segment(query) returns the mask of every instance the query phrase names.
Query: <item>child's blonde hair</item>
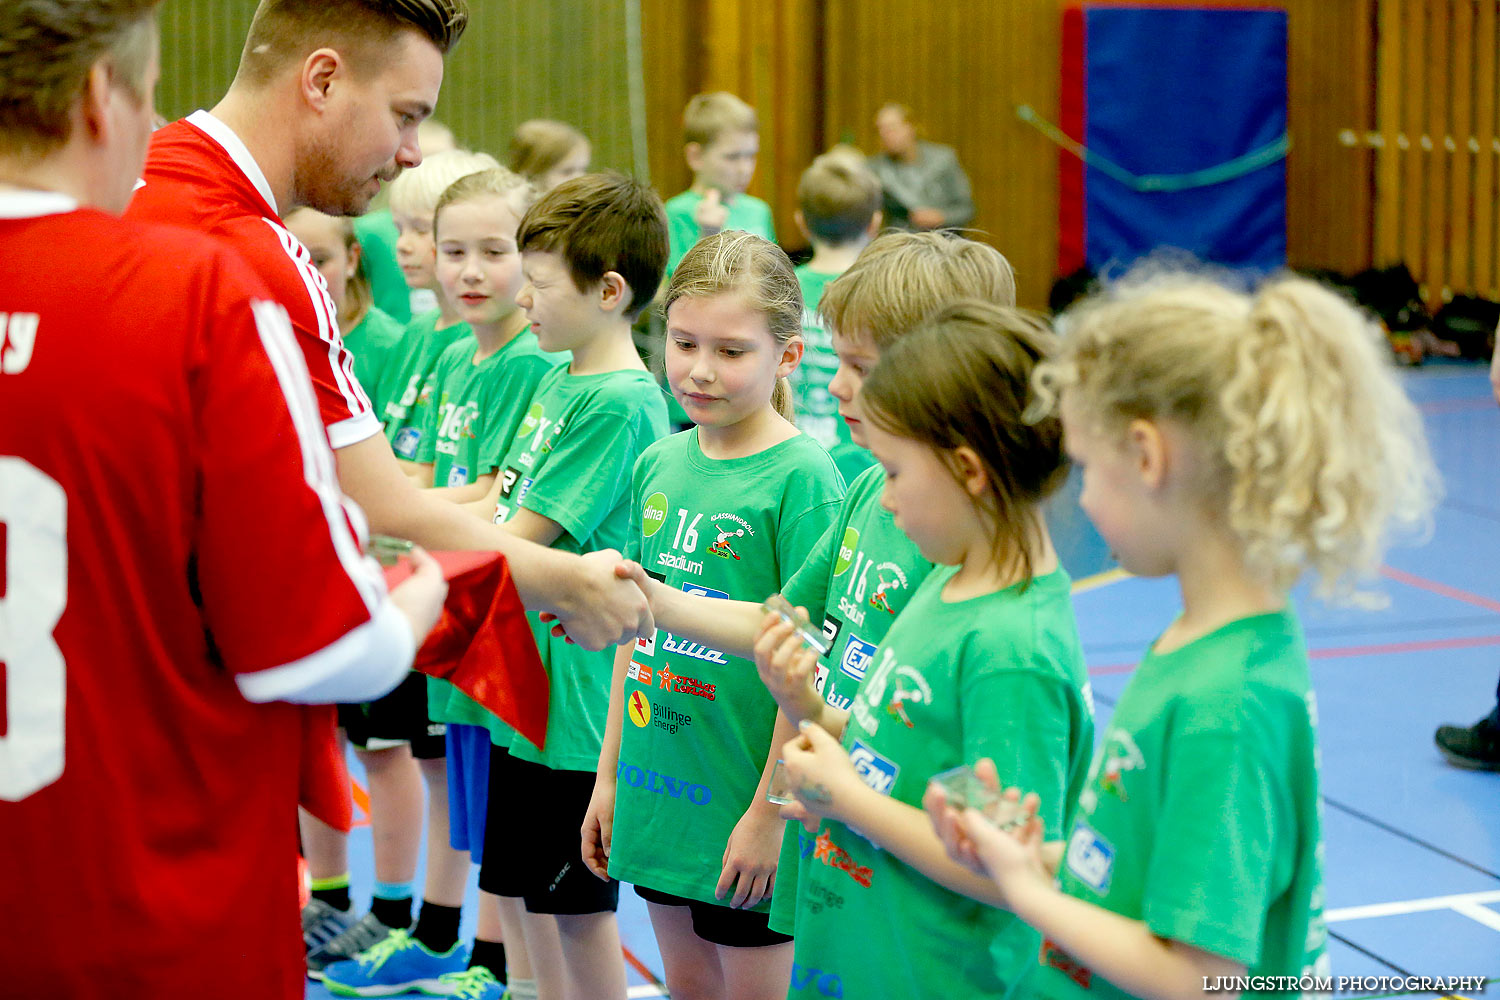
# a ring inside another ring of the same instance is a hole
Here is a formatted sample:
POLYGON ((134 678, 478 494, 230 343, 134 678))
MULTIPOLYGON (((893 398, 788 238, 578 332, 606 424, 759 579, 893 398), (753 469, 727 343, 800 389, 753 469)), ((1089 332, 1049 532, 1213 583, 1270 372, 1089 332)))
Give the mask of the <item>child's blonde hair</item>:
POLYGON ((889 232, 878 237, 862 251, 852 267, 825 288, 817 310, 827 325, 846 338, 867 339, 883 350, 942 308, 958 299, 976 299, 1003 306, 1015 305, 1015 274, 1007 259, 991 246, 969 239, 936 232, 918 233, 889 232))
POLYGON ((496 167, 462 176, 451 184, 439 197, 434 210, 434 237, 437 233, 437 223, 443 211, 453 205, 488 197, 502 198, 510 207, 519 221, 538 198, 538 191, 527 179, 502 167, 496 167))
POLYGON ((971 300, 950 305, 893 345, 861 387, 861 404, 870 422, 888 433, 916 440, 935 449, 957 481, 963 482, 953 451, 966 446, 976 453, 992 489, 976 500, 985 513, 996 563, 1029 582, 1035 573, 1031 555, 1040 539, 1039 505, 1065 481, 1067 474, 1060 421, 1054 416, 1026 420, 1034 395, 1032 381, 1036 367, 1056 352, 1056 340, 1045 322, 1015 308, 971 300))
POLYGON ((822 242, 835 246, 848 244, 857 240, 868 230, 874 217, 881 207, 883 196, 881 182, 863 163, 841 153, 825 153, 814 160, 801 176, 797 194, 804 221, 811 235, 822 242))
POLYGON ((695 143, 706 147, 727 132, 759 132, 758 118, 753 108, 737 96, 724 91, 697 94, 689 100, 684 112, 684 144, 695 143))
MULTIPOLYGON (((737 230, 726 230, 699 241, 682 259, 671 277, 663 302, 664 313, 680 298, 705 298, 727 293, 737 294, 752 308, 763 314, 773 340, 780 346, 801 335, 803 303, 800 286, 790 260, 778 246, 756 235, 737 230)), ((781 416, 794 423, 794 401, 789 380, 784 377, 777 379, 771 402, 781 416)))
POLYGON ((491 155, 463 150, 448 150, 425 157, 420 165, 402 172, 391 184, 389 190, 389 204, 392 211, 413 217, 433 219, 439 199, 452 184, 464 176, 481 171, 499 168, 499 163, 491 155))
POLYGON ((554 168, 573 152, 588 143, 587 138, 573 126, 556 120, 535 119, 524 122, 517 127, 511 138, 508 157, 510 170, 530 180, 535 181, 554 168))
POLYGON ((1173 420, 1192 433, 1207 463, 1200 487, 1206 502, 1240 541, 1250 570, 1280 591, 1289 590, 1306 567, 1315 572, 1319 597, 1368 604, 1376 601, 1358 586, 1377 572, 1390 525, 1426 529, 1439 487, 1418 412, 1400 387, 1376 325, 1337 294, 1303 277, 1279 277, 1250 296, 1192 274, 1150 274, 1132 277, 1066 313, 1064 351, 1036 374, 1042 408, 1054 408, 1061 392, 1078 398, 1084 418, 1117 432, 1134 419, 1173 420))

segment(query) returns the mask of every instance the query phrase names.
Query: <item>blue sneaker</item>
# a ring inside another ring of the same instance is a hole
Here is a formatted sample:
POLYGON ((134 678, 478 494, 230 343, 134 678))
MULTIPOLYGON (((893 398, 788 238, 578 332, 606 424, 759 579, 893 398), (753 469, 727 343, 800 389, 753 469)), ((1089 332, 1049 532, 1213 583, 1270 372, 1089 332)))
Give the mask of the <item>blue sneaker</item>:
POLYGON ((323 981, 329 992, 339 996, 384 997, 415 991, 435 996, 451 996, 457 986, 441 981, 446 974, 465 971, 470 953, 466 944, 458 943, 444 953, 434 953, 404 930, 394 929, 385 939, 353 959, 334 963, 324 970, 323 981))
POLYGON ((452 988, 451 996, 464 1000, 502 1000, 507 995, 505 985, 501 983, 487 967, 479 966, 459 972, 446 974, 440 978, 441 983, 452 988))

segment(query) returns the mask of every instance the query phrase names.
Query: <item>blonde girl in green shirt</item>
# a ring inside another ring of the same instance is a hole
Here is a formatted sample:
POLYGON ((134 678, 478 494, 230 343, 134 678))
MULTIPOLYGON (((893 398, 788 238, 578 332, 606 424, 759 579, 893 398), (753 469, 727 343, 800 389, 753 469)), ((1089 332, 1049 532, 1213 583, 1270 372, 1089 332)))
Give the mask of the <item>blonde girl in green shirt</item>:
MULTIPOLYGON (((663 629, 617 654, 594 791, 582 829, 582 858, 597 876, 631 882, 648 904, 671 995, 679 1000, 782 1000, 792 960, 788 937, 768 930, 768 911, 785 824, 764 794, 779 744, 792 735, 747 659, 663 629)), ((633 470, 626 556, 673 589, 725 602, 765 599, 803 564, 838 513, 844 487, 827 451, 789 422, 793 397, 786 379, 801 359, 801 296, 790 261, 775 245, 750 233, 727 231, 701 241, 684 256, 665 294, 667 383, 696 426, 645 448, 633 470)))
POLYGON ((803 734, 782 749, 790 785, 802 805, 790 807, 816 826, 810 861, 799 873, 791 997, 1000 997, 1025 978, 1035 960, 1039 937, 1012 916, 968 897, 997 897, 993 885, 949 858, 920 807, 930 777, 987 757, 1005 761, 1040 792, 1039 816, 1059 835, 1086 772, 1093 731, 1092 711, 1070 596, 1070 582, 1052 546, 1040 506, 1066 476, 1059 421, 1024 422, 1033 368, 1053 349, 1053 337, 1039 322, 1013 309, 970 301, 949 308, 887 350, 860 392, 866 440, 886 474, 882 503, 925 558, 937 564, 880 641, 845 712, 817 696, 810 682, 814 659, 787 627, 770 618, 755 650, 762 677, 803 734))
POLYGON ((931 791, 927 802, 952 854, 990 876, 1007 906, 1046 937, 1031 993, 1047 997, 1199 997, 1208 983, 1244 996, 1260 996, 1243 977, 1290 977, 1308 992, 1327 971, 1315 711, 1304 642, 1287 592, 1306 569, 1322 598, 1360 598, 1359 585, 1376 575, 1390 528, 1425 525, 1434 501, 1436 475, 1423 437, 1421 417, 1398 384, 1377 327, 1334 293, 1305 279, 1286 276, 1248 295, 1190 275, 1156 275, 1136 281, 1084 304, 1068 318, 1064 352, 1037 373, 1044 408, 1061 413, 1069 455, 1083 470, 1082 507, 1131 573, 1178 577, 1183 609, 1150 647, 1114 710, 1066 840, 1054 843, 1032 816, 1035 800, 1003 765, 997 778, 1009 787, 995 819, 1017 825, 1009 835, 979 812, 954 813, 931 791))

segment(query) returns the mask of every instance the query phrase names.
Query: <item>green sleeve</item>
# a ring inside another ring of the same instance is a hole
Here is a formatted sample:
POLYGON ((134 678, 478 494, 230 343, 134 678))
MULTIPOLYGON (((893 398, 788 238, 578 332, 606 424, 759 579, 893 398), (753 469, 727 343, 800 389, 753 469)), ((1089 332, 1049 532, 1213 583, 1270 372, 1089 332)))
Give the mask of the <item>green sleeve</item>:
POLYGON ((774 221, 774 213, 768 203, 763 203, 764 207, 765 221, 765 236, 770 242, 777 243, 774 221))
POLYGON ((353 224, 362 255, 360 266, 368 278, 375 306, 403 324, 410 322, 410 290, 397 260, 396 245, 399 236, 389 210, 380 210, 355 219, 353 224))
POLYGON ((521 506, 556 522, 578 543, 586 542, 606 519, 628 496, 628 473, 641 446, 639 441, 643 431, 639 409, 634 415, 618 405, 606 405, 572 415, 564 432, 556 438, 551 452, 526 493, 521 506))
POLYGON ((1219 730, 1178 736, 1167 743, 1172 778, 1167 783, 1161 812, 1154 820, 1157 833, 1148 864, 1142 914, 1151 932, 1254 967, 1262 951, 1261 931, 1273 896, 1271 873, 1278 858, 1275 851, 1294 852, 1295 831, 1283 830, 1277 818, 1289 815, 1291 808, 1258 749, 1244 732, 1219 730))
POLYGON ((678 263, 699 239, 700 231, 698 224, 693 217, 692 208, 679 202, 668 205, 669 239, 669 257, 665 275, 670 276, 675 270, 678 263))
POLYGON ((414 457, 410 460, 420 463, 433 463, 436 457, 435 449, 444 396, 452 389, 457 390, 456 379, 450 376, 445 355, 427 376, 419 393, 418 400, 413 409, 411 425, 419 429, 420 435, 414 457))
POLYGON ((626 538, 622 553, 624 560, 639 561, 641 557, 642 541, 642 505, 644 500, 641 489, 643 480, 642 469, 643 459, 638 458, 632 472, 629 505, 629 515, 626 538))
MULTIPOLYGON (((1073 751, 1071 743, 1072 701, 1066 680, 1036 670, 991 668, 965 675, 960 685, 961 724, 964 762, 971 764, 984 756, 994 759, 1002 787, 1013 786, 1038 793, 1046 840, 1061 840, 1065 834, 1063 819, 1071 804, 1066 802, 1073 751)), ((1008 650, 971 650, 966 658, 988 658, 1010 656, 1008 650)))
POLYGON ((826 615, 828 585, 843 533, 843 517, 833 520, 789 579, 783 582, 782 593, 793 606, 805 607, 813 623, 821 623, 826 615))
POLYGON ((487 474, 500 466, 511 447, 517 430, 545 378, 556 366, 555 360, 548 356, 539 354, 525 354, 507 362, 503 377, 494 388, 487 400, 479 434, 480 438, 474 472, 476 476, 487 474))
MULTIPOLYGON (((825 533, 837 520, 841 505, 841 490, 835 485, 825 492, 832 494, 822 498, 816 498, 807 509, 797 514, 788 522, 778 525, 776 542, 779 577, 782 586, 806 562, 811 552, 825 533)), ((760 595, 761 600, 768 595, 760 595)))

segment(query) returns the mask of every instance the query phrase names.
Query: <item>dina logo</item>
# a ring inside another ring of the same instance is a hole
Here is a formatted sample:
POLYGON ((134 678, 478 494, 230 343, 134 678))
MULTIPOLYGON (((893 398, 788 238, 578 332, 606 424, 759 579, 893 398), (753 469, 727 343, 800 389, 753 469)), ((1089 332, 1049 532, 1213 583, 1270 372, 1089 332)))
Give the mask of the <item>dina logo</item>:
POLYGON ((859 544, 860 534, 856 528, 848 526, 843 537, 835 565, 834 575, 839 576, 845 573, 853 562, 859 544))
POLYGON ((656 492, 647 498, 642 513, 642 532, 644 537, 651 537, 659 531, 666 521, 668 501, 664 493, 656 492))

